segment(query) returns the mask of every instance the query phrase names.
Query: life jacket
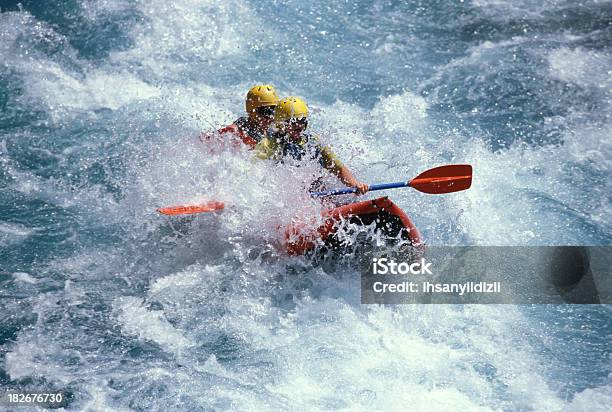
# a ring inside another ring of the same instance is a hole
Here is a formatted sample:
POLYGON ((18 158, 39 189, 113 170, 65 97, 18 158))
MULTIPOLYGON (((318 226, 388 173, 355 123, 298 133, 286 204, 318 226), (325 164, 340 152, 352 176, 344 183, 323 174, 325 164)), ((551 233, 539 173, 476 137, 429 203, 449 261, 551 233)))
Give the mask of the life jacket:
POLYGON ((255 147, 259 141, 265 137, 265 133, 261 133, 250 124, 247 117, 240 117, 231 124, 219 129, 215 134, 201 134, 200 139, 203 143, 213 138, 213 136, 218 136, 230 133, 237 137, 245 144, 251 148, 255 147))
POLYGON ((304 159, 315 160, 319 160, 322 164, 322 158, 321 154, 322 152, 320 144, 312 138, 312 135, 304 133, 301 140, 298 142, 293 141, 277 135, 274 136, 279 143, 279 151, 282 159, 289 157, 297 161, 300 161, 304 159))
POLYGON ((303 133, 300 140, 297 142, 289 139, 281 133, 274 133, 263 140, 256 150, 261 149, 260 153, 258 154, 260 158, 273 158, 282 163, 284 159, 291 158, 299 162, 304 159, 315 160, 324 168, 338 170, 342 167, 342 163, 333 153, 329 147, 322 144, 318 136, 307 133, 303 133))

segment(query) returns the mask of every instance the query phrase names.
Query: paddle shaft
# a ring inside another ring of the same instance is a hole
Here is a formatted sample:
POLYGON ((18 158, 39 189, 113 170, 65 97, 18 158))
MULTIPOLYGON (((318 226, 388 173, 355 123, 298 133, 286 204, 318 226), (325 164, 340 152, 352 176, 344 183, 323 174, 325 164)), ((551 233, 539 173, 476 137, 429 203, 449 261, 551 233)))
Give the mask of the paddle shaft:
MULTIPOLYGON (((311 195, 315 197, 338 195, 356 193, 358 189, 354 188, 341 188, 343 189, 338 189, 320 192, 312 192, 311 195)), ((410 182, 404 182, 399 182, 378 184, 370 185, 368 191, 373 191, 405 187, 410 185, 410 182)))
MULTIPOLYGON (((421 192, 431 194, 438 194, 451 193, 469 189, 472 182, 472 166, 464 164, 441 166, 427 170, 411 180, 407 181, 391 183, 377 184, 369 186, 368 191, 372 191, 390 189, 404 187, 411 187, 421 192)), ((215 201, 209 201, 204 203, 195 205, 180 205, 157 209, 159 213, 170 215, 176 215, 215 211, 225 208, 223 202, 215 201)), ((311 192, 312 196, 319 197, 346 194, 357 193, 357 188, 344 188, 320 192, 311 192)))

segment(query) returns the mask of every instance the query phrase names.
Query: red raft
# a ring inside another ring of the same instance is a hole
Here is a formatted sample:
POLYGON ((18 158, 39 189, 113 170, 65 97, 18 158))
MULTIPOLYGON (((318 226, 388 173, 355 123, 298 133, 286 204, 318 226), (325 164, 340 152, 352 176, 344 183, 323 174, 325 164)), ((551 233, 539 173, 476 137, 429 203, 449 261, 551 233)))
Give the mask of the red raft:
POLYGON ((414 246, 422 246, 422 239, 420 233, 406 213, 385 196, 374 200, 370 200, 349 204, 322 212, 325 219, 323 224, 313 231, 304 233, 302 225, 297 225, 285 231, 285 250, 292 255, 303 254, 314 249, 321 239, 326 246, 334 247, 337 240, 334 236, 343 222, 366 226, 375 223, 378 231, 390 238, 406 240, 414 246))

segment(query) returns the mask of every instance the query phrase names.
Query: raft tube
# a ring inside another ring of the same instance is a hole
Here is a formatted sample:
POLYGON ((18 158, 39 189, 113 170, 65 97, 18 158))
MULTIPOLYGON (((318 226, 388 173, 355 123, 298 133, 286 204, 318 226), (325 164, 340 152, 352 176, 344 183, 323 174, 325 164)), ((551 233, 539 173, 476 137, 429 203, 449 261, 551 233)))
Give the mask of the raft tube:
POLYGON ((326 218, 323 224, 315 230, 308 233, 303 233, 303 225, 296 225, 285 231, 285 249, 291 255, 303 254, 315 248, 318 240, 322 240, 327 245, 334 245, 334 235, 343 221, 366 226, 375 222, 377 229, 390 238, 396 238, 400 235, 402 239, 409 241, 414 246, 422 246, 422 238, 417 228, 405 212, 396 205, 387 197, 382 197, 375 199, 349 204, 325 211, 321 214, 326 218))

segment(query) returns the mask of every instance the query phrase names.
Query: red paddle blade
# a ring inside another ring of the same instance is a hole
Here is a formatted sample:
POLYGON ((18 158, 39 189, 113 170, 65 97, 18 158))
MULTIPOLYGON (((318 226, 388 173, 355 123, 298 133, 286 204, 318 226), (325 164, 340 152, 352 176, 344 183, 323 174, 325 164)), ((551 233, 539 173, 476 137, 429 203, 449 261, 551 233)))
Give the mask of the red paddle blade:
POLYGON ((416 177, 409 182, 410 186, 422 192, 432 194, 441 194, 461 191, 470 188, 472 181, 472 165, 446 165, 427 170, 416 177))
POLYGON ((176 215, 191 214, 221 210, 224 208, 224 203, 219 201, 209 201, 204 203, 191 205, 179 205, 161 208, 157 209, 158 212, 165 215, 176 215))

